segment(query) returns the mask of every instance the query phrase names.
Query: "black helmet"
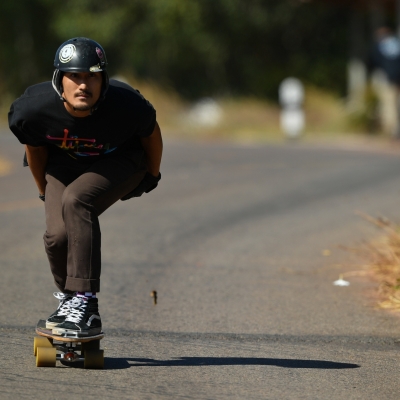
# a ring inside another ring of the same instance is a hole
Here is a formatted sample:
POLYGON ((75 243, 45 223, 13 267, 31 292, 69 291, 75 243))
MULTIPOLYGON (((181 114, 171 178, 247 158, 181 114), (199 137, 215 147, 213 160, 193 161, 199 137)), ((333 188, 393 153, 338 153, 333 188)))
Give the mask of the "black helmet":
POLYGON ((79 37, 66 40, 58 49, 55 56, 54 63, 55 70, 53 74, 52 85, 55 90, 63 101, 62 92, 63 92, 61 83, 63 72, 102 72, 103 78, 103 85, 99 101, 104 99, 104 97, 109 85, 109 81, 108 74, 106 70, 107 65, 107 61, 105 52, 101 45, 93 40, 83 37, 79 37))

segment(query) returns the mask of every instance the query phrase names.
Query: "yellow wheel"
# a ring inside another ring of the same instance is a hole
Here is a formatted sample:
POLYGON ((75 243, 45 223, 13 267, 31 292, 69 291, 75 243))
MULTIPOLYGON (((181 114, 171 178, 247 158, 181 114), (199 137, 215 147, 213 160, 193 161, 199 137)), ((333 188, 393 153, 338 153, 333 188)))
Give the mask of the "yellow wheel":
POLYGON ((52 347, 52 344, 49 339, 45 337, 40 336, 38 337, 34 337, 34 355, 36 356, 38 347, 43 347, 48 348, 52 347))
POLYGON ((102 350, 85 350, 84 355, 84 368, 87 369, 103 369, 104 367, 104 351, 102 350))
POLYGON ((100 340, 94 340, 87 342, 83 342, 81 346, 82 352, 83 355, 86 351, 96 350, 100 350, 100 340))
POLYGON ((56 365, 56 349, 52 347, 51 348, 47 347, 37 347, 36 352, 36 366, 39 367, 55 367, 56 365))

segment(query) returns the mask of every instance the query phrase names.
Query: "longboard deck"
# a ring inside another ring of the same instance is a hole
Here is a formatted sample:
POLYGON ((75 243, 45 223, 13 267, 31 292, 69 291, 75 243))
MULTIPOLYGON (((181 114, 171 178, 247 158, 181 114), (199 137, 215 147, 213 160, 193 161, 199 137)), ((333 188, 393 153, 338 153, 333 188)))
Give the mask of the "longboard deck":
POLYGON ((46 321, 40 319, 36 327, 36 332, 39 336, 43 336, 57 341, 64 342, 78 342, 82 343, 89 342, 95 340, 100 340, 105 337, 103 332, 97 335, 91 336, 76 337, 70 336, 66 336, 56 335, 52 333, 52 329, 46 328, 46 321))

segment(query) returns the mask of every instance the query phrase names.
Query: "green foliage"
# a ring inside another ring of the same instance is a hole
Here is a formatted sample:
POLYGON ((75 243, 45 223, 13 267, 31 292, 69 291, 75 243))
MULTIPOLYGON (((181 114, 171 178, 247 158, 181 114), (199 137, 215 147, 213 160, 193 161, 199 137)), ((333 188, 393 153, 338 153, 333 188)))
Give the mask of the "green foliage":
POLYGON ((49 12, 39 1, 22 0, 12 2, 10 1, 0 2, 0 34, 3 39, 0 43, 0 54, 2 62, 0 66, 0 92, 11 91, 15 94, 20 94, 26 86, 46 75, 46 72, 51 74, 52 69, 47 60, 54 58, 52 47, 53 42, 46 24, 37 22, 49 19, 49 12))
POLYGON ((153 80, 165 86, 170 86, 187 98, 221 94, 254 95, 262 97, 276 98, 278 86, 282 79, 290 75, 299 77, 308 83, 341 93, 345 86, 346 42, 346 15, 344 11, 331 6, 287 0, 117 0, 110 2, 101 2, 93 0, 69 0, 61 3, 50 0, 20 0, 16 2, 4 2, 0 4, 0 31, 3 37, 11 37, 11 42, 3 41, 0 45, 0 54, 4 62, 0 65, 1 90, 20 91, 27 85, 44 78, 50 79, 54 54, 60 44, 71 37, 86 36, 99 41, 106 49, 111 74, 127 71, 139 77, 153 80))

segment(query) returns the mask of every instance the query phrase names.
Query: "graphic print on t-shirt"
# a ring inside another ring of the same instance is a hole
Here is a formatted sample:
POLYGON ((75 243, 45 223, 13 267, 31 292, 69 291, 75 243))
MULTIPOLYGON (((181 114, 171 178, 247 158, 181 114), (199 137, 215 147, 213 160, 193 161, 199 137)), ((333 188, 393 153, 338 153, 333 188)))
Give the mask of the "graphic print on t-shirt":
POLYGON ((69 132, 68 129, 64 129, 64 137, 54 137, 49 135, 45 135, 48 140, 61 142, 61 144, 54 143, 61 149, 66 150, 71 157, 77 158, 73 156, 97 156, 109 153, 116 149, 118 147, 110 148, 110 144, 108 143, 104 145, 96 143, 96 139, 92 139, 80 138, 77 136, 69 136, 69 132))

